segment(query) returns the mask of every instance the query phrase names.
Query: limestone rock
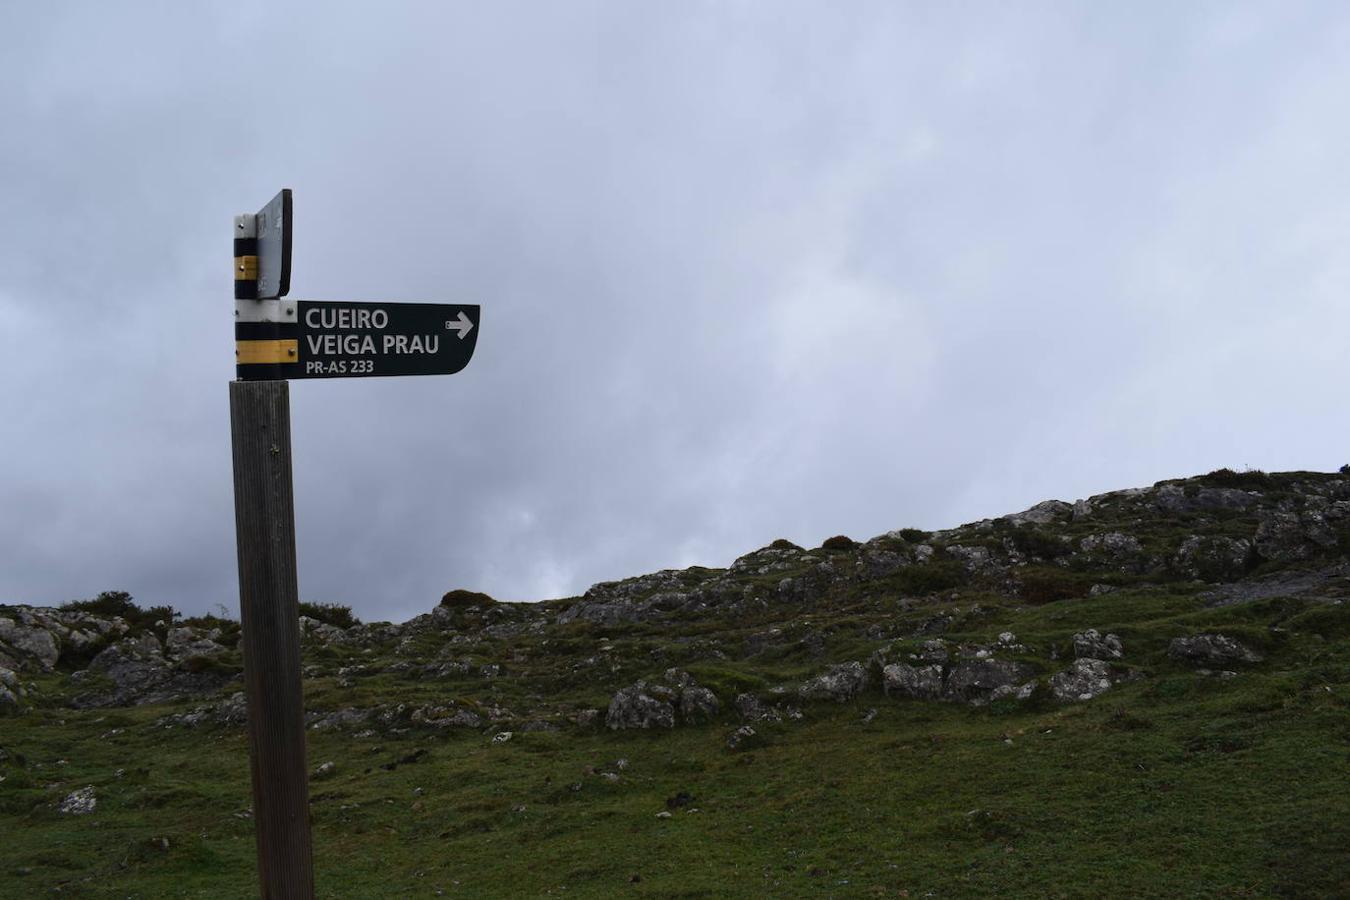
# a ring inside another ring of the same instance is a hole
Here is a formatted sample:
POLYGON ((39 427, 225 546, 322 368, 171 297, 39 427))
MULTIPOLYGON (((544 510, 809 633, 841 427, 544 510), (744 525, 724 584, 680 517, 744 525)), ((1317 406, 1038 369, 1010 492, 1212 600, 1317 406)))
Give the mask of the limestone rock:
POLYGON ((687 723, 702 722, 707 721, 716 716, 720 709, 720 704, 715 694, 707 688, 696 686, 685 687, 680 696, 680 712, 682 720, 687 723))
POLYGON ((987 701, 996 689, 1007 686, 1017 686, 1028 680, 1035 673, 1028 664, 1010 661, 994 659, 962 660, 950 668, 944 690, 944 698, 978 704, 987 701))
POLYGON ((670 702, 652 697, 645 681, 638 681, 633 685, 616 692, 609 705, 606 716, 606 724, 611 730, 637 728, 674 728, 674 708, 670 702))
POLYGON ((883 667, 883 689, 888 696, 894 694, 916 699, 936 699, 941 695, 943 686, 942 667, 937 664, 917 667, 906 664, 894 664, 883 667))
POLYGON ((799 688, 799 695, 805 700, 832 700, 838 702, 844 702, 856 696, 866 685, 867 678, 865 670, 861 663, 856 661, 832 666, 824 673, 808 680, 799 688))
POLYGON ((1079 546, 1081 551, 1121 571, 1137 571, 1145 567, 1143 548, 1138 539, 1132 535, 1119 532, 1106 532, 1087 536, 1080 541, 1079 546))
POLYGON ((1095 629, 1088 629, 1072 636, 1075 657, 1082 659, 1108 660, 1121 658, 1123 654, 1123 646, 1118 636, 1110 633, 1103 636, 1095 629))
POLYGON ((1211 582, 1222 582, 1236 580, 1246 572, 1253 545, 1250 540, 1221 536, 1209 536, 1191 535, 1184 540, 1173 560, 1173 566, 1179 572, 1189 577, 1211 582))
POLYGON ((1022 512, 1003 516, 1002 520, 1014 525, 1024 525, 1029 524, 1046 525, 1069 520, 1074 515, 1074 505, 1058 500, 1047 500, 1033 506, 1022 512))
POLYGON ((76 815, 85 815, 91 813, 95 810, 97 803, 95 792, 93 786, 86 786, 70 793, 59 805, 58 810, 61 814, 76 815))
POLYGON ((1234 662, 1249 663, 1259 662, 1264 657, 1233 639, 1219 634, 1201 634, 1196 636, 1175 638, 1170 643, 1168 651, 1169 656, 1178 661, 1201 665, 1220 667, 1225 664, 1234 662))
POLYGON ((1056 699, 1063 701, 1083 701, 1092 699, 1111 689, 1110 664, 1101 659, 1089 658, 1081 658, 1074 661, 1068 669, 1056 674, 1050 678, 1050 687, 1056 699))
POLYGON ((17 653, 20 660, 27 658, 33 660, 43 671, 50 671, 55 665, 59 657, 59 650, 56 640, 51 632, 42 628, 19 624, 10 618, 0 618, 0 644, 6 645, 17 653))

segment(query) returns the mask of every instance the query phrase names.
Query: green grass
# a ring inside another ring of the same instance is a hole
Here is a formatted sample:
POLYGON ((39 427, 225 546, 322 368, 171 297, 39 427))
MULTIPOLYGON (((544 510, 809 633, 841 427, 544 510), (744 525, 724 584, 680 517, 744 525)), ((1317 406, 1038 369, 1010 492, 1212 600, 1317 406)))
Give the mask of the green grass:
MULTIPOLYGON (((1022 640, 1048 646, 1087 624, 1118 631, 1151 675, 1084 705, 1000 703, 985 709, 891 700, 873 692, 850 704, 811 706, 804 721, 767 727, 767 745, 746 754, 724 749, 733 720, 661 734, 596 732, 520 733, 503 746, 476 732, 379 734, 310 733, 310 764, 335 760, 338 774, 311 786, 318 893, 326 897, 569 895, 690 897, 757 896, 1333 896, 1350 890, 1350 652, 1319 632, 1343 633, 1343 613, 1286 600, 1208 611, 1187 595, 1124 591, 1097 598, 998 611, 988 630, 1012 627, 1022 640), (1233 679, 1203 677, 1166 661, 1165 644, 1171 634, 1215 626, 1253 641, 1272 617, 1290 630, 1261 646, 1272 658, 1233 679), (656 816, 681 791, 693 798, 665 819, 656 816), (381 769, 417 749, 428 751, 418 762, 381 769), (866 725, 860 714, 870 706, 879 713, 866 725), (618 770, 615 784, 598 775, 618 770)), ((164 708, 74 712, 55 705, 57 679, 40 682, 52 702, 4 724, 0 806, 5 836, 0 852, 0 896, 247 897, 256 895, 246 744, 242 729, 153 729, 164 708), (89 817, 60 816, 53 807, 69 790, 94 784, 100 805, 89 817)), ((747 660, 694 666, 693 672, 724 695, 773 680, 747 660)), ((422 693, 446 700, 445 690, 379 675, 356 682, 364 702, 422 693)), ((313 702, 338 689, 322 678, 309 691, 313 702)), ((489 698, 492 689, 466 678, 463 692, 489 698)))

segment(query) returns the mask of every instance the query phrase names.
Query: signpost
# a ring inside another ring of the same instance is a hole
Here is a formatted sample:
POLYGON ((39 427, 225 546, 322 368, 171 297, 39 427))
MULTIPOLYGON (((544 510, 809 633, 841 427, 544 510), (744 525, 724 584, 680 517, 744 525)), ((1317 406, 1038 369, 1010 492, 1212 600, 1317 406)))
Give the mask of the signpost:
POLYGON ((246 321, 247 315, 240 316, 236 327, 238 376, 242 380, 453 374, 466 367, 475 349, 480 308, 472 305, 279 300, 273 308, 253 311, 269 317, 269 321, 246 321))
POLYGON ((285 300, 291 282, 292 193, 285 189, 257 213, 237 216, 234 223, 236 380, 229 385, 241 615, 253 799, 260 883, 264 900, 314 897, 300 657, 288 379, 453 374, 468 365, 476 346, 480 313, 477 305, 285 300))

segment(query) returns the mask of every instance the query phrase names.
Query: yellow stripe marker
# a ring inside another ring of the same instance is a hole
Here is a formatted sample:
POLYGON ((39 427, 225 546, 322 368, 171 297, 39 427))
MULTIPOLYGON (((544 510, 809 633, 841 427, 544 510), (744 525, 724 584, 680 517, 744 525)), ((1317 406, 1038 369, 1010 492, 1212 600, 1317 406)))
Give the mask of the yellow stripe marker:
POLYGON ((234 274, 235 280, 256 280, 258 276, 258 259, 256 255, 247 255, 234 258, 234 274))
POLYGON ((298 361, 298 340, 241 340, 236 342, 236 361, 238 365, 259 364, 292 363, 298 361))

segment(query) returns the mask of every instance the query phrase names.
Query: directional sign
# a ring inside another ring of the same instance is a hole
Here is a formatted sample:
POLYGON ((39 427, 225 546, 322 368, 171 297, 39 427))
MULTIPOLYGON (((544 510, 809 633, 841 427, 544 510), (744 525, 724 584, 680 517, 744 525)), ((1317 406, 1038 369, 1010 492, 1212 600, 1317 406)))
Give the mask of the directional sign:
POLYGON ((478 334, 480 307, 476 305, 283 300, 279 301, 239 301, 240 305, 255 303, 259 314, 238 319, 236 326, 236 357, 238 378, 248 380, 453 374, 463 369, 472 358, 478 334))
POLYGON ((257 260, 257 299, 272 299, 286 296, 290 288, 292 228, 292 197, 290 189, 284 189, 256 214, 257 260))

